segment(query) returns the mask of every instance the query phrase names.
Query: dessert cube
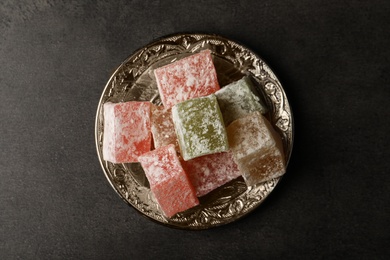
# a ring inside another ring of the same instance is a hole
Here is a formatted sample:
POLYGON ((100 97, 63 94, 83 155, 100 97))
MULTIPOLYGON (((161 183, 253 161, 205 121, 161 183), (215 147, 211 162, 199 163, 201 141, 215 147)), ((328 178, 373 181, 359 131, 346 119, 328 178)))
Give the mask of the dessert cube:
POLYGON ((245 116, 255 111, 259 111, 263 114, 267 112, 266 108, 261 102, 258 96, 253 93, 256 93, 250 78, 245 76, 241 79, 237 81, 231 83, 216 92, 215 94, 217 98, 226 127, 232 122, 237 119, 245 116))
POLYGON ((229 148, 226 131, 218 104, 217 100, 214 94, 211 95, 192 99, 176 104, 172 109, 173 120, 180 148, 181 154, 184 160, 188 160, 200 156, 214 153, 227 151, 229 148))
POLYGON ((150 128, 150 117, 151 109, 150 102, 146 102, 130 101, 131 102, 117 103, 108 102, 103 105, 104 119, 103 150, 103 159, 115 163, 126 163, 137 162, 138 156, 146 152, 150 151, 152 139, 150 128))
POLYGON ((153 136, 154 146, 156 148, 170 144, 174 144, 177 151, 179 151, 179 147, 172 118, 171 109, 166 109, 162 106, 158 106, 152 105, 151 126, 151 131, 153 136))
POLYGON ((228 182, 242 175, 239 170, 237 165, 233 159, 232 153, 230 152, 225 152, 212 154, 199 157, 186 161, 182 161, 183 168, 185 169, 196 191, 196 195, 200 197, 219 187, 228 182))
POLYGON ((171 217, 177 213, 184 211, 199 204, 198 198, 196 196, 195 191, 186 173, 182 167, 173 144, 171 144, 166 146, 160 147, 144 154, 139 157, 139 161, 145 172, 145 174, 149 181, 151 190, 161 209, 165 216, 171 217))
POLYGON ((267 181, 280 176, 284 174, 286 169, 282 143, 280 136, 276 132, 266 118, 259 112, 255 112, 245 117, 238 119, 231 123, 227 128, 228 137, 230 146, 237 164, 248 186, 254 185, 258 183, 267 181))
POLYGON ((169 108, 178 103, 189 99, 208 95, 213 93, 220 89, 214 65, 212 59, 210 50, 205 50, 184 58, 172 63, 156 69, 154 71, 155 76, 161 99, 165 107, 169 108))

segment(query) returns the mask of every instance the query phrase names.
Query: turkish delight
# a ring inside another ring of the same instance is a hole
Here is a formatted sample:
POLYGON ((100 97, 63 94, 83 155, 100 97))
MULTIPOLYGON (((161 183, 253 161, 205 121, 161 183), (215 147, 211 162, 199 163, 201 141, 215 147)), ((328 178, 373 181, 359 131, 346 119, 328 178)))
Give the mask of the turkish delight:
POLYGON ((151 131, 153 136, 154 146, 156 148, 170 144, 174 144, 177 151, 179 151, 179 147, 172 118, 171 109, 166 109, 162 106, 158 106, 152 105, 151 127, 151 131))
POLYGON ((196 191, 196 195, 199 197, 203 196, 226 183, 241 176, 241 172, 239 170, 237 165, 233 159, 232 153, 230 152, 225 152, 212 154, 199 157, 186 161, 182 161, 183 168, 185 169, 196 191))
POLYGON ((214 94, 211 95, 192 99, 176 104, 172 109, 172 115, 181 153, 184 160, 188 160, 200 156, 214 153, 227 151, 229 148, 226 131, 218 104, 217 100, 214 94))
POLYGON ((150 102, 128 101, 130 102, 118 103, 107 102, 103 105, 104 121, 103 148, 103 159, 115 163, 126 163, 137 162, 138 156, 146 152, 150 151, 151 147, 152 139, 150 127, 151 127, 150 119, 151 107, 150 102))
POLYGON ((255 111, 259 111, 263 114, 267 112, 266 108, 261 102, 258 96, 254 94, 255 92, 254 87, 249 77, 246 76, 241 79, 237 81, 231 83, 216 92, 215 94, 217 98, 226 127, 232 122, 237 119, 245 116, 255 111))
POLYGON ((286 169, 283 150, 282 142, 280 137, 272 127, 266 118, 259 112, 255 112, 245 117, 238 119, 231 123, 227 128, 229 143, 235 159, 247 185, 250 186, 258 183, 267 181, 280 176, 284 174, 286 169))
POLYGON ((158 88, 163 105, 167 108, 170 108, 178 103, 189 99, 208 95, 213 93, 220 89, 214 65, 212 59, 210 50, 205 50, 184 58, 172 63, 156 69, 154 71, 158 88))
POLYGON ((171 217, 177 213, 184 211, 199 204, 198 198, 196 196, 194 188, 182 166, 176 152, 174 145, 171 144, 166 146, 160 147, 144 154, 139 157, 139 161, 144 170, 146 176, 150 184, 150 188, 161 209, 165 216, 171 217))

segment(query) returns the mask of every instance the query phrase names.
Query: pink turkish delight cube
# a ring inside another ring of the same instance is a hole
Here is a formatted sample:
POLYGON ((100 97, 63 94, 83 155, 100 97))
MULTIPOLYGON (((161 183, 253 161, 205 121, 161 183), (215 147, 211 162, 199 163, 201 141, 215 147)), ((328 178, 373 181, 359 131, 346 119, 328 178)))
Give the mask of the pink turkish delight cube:
POLYGON ((108 102, 103 105, 104 117, 103 151, 103 159, 115 163, 126 163, 137 162, 140 155, 151 150, 152 139, 150 127, 151 127, 150 117, 151 109, 151 103, 147 102, 129 101, 131 102, 117 103, 108 102))
POLYGON ((195 190, 181 164, 174 146, 175 145, 171 144, 156 149, 144 154, 139 157, 139 160, 149 181, 151 190, 161 209, 165 216, 171 217, 177 213, 184 211, 199 204, 198 198, 196 197, 195 190))
POLYGON ((179 146, 172 117, 171 109, 166 109, 162 106, 158 106, 152 105, 151 128, 152 136, 153 134, 154 147, 157 148, 171 144, 174 144, 177 151, 179 151, 179 146))
POLYGON ((210 50, 205 50, 184 58, 172 63, 156 69, 154 71, 155 76, 161 99, 166 108, 170 108, 176 104, 192 98, 206 96, 215 92, 220 89, 215 68, 212 59, 210 50))
POLYGON ((283 147, 281 138, 266 118, 259 112, 255 112, 245 117, 240 118, 232 122, 227 128, 229 144, 237 164, 247 185, 250 186, 279 177, 285 173, 286 169, 283 147))
POLYGON ((188 174, 193 185, 196 191, 197 196, 199 197, 203 196, 226 183, 241 176, 241 172, 239 170, 237 165, 233 159, 232 153, 230 152, 225 152, 212 154, 199 157, 186 161, 182 160, 182 165, 188 174))

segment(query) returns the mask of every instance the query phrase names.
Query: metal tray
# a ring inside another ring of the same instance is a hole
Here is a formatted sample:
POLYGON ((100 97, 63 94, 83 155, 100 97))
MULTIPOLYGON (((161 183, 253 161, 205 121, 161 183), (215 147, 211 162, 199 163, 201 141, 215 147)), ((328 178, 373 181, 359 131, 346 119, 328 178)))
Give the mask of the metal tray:
POLYGON ((251 78, 258 91, 260 97, 269 109, 267 116, 271 123, 282 137, 287 164, 291 154, 293 142, 293 116, 286 95, 280 82, 267 64, 256 54, 242 45, 218 35, 200 34, 176 34, 159 39, 140 49, 125 60, 112 75, 104 89, 98 105, 96 118, 95 135, 98 156, 105 175, 112 186, 122 199, 144 215, 160 223, 173 227, 188 229, 205 229, 232 222, 239 219, 259 206, 272 191, 279 182, 280 177, 248 188, 242 178, 234 180, 200 198, 200 205, 178 214, 170 218, 166 218, 162 213, 149 188, 149 184, 139 163, 114 164, 103 160, 102 154, 103 126, 103 104, 109 101, 114 102, 121 102, 134 100, 141 101, 150 101, 156 104, 161 104, 153 72, 156 68, 205 49, 211 50, 214 63, 221 88, 222 87, 247 75, 251 78))

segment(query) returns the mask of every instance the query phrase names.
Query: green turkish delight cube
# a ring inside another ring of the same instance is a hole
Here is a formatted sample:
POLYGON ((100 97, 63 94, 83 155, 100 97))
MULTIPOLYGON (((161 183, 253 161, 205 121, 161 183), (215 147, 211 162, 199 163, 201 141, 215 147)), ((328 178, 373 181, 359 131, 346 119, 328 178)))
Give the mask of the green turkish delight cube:
POLYGON ((216 98, 214 94, 203 97, 195 98, 176 104, 172 109, 172 115, 176 133, 178 138, 181 154, 184 160, 187 160, 204 155, 226 151, 229 149, 227 136, 221 112, 216 98))
POLYGON ((254 87, 249 77, 246 76, 241 79, 237 81, 231 83, 219 90, 215 93, 222 113, 225 124, 227 126, 236 119, 244 117, 252 112, 259 111, 263 114, 267 112, 266 107, 262 103, 260 99, 255 93, 254 87))

